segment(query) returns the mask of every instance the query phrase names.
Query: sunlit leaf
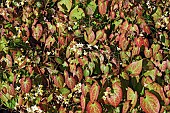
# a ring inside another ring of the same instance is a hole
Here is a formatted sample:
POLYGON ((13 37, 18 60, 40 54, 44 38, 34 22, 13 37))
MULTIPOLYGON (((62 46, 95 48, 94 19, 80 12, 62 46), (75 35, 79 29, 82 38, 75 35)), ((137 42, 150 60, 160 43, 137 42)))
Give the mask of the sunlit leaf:
POLYGON ((21 89, 24 93, 28 93, 31 89, 32 85, 32 82, 30 78, 28 76, 27 78, 23 77, 23 79, 22 77, 20 81, 21 89))
POLYGON ((99 93, 100 87, 98 83, 96 82, 91 86, 90 91, 90 101, 93 102, 97 100, 99 93))
POLYGON ((87 108, 87 113, 102 113, 102 108, 100 104, 96 101, 93 102, 89 101, 86 108, 87 108))
POLYGON ((160 104, 159 101, 156 96, 148 91, 145 91, 145 97, 140 97, 140 106, 141 106, 143 111, 147 113, 159 113, 160 108, 160 104))
POLYGON ((144 60, 138 60, 140 61, 133 62, 126 67, 125 70, 131 74, 132 76, 136 76, 140 74, 142 70, 142 61, 144 60))
POLYGON ((62 0, 58 2, 57 5, 60 11, 65 12, 63 13, 68 12, 71 10, 72 4, 72 0, 62 0))
POLYGON ((128 100, 123 103, 122 113, 127 113, 129 108, 130 108, 130 101, 128 100))
POLYGON ((69 19, 69 20, 74 21, 79 20, 85 16, 83 9, 79 8, 78 9, 78 5, 70 12, 69 19))
POLYGON ((134 108, 137 102, 138 96, 137 97, 137 92, 135 90, 135 92, 129 87, 128 86, 127 95, 127 100, 131 100, 132 107, 130 108, 133 109, 134 108))
POLYGON ((106 96, 107 98, 107 100, 112 106, 117 107, 121 101, 122 100, 122 96, 123 96, 121 87, 117 84, 116 83, 112 85, 112 89, 109 87, 106 88, 106 91, 110 93, 106 96))
POLYGON ((95 2, 96 1, 92 1, 87 5, 86 10, 88 15, 93 15, 93 14, 95 11, 97 6, 95 2))

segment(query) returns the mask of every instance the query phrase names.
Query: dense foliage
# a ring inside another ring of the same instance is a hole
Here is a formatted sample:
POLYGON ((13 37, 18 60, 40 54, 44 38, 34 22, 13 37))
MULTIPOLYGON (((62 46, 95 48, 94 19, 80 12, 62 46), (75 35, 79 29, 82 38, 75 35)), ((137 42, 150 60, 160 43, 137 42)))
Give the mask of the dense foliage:
POLYGON ((11 110, 16 110, 20 112, 37 112, 76 113, 131 113, 165 113, 170 112, 170 6, 169 0, 78 0, 2 0, 0 10, 0 65, 0 104, 11 110))

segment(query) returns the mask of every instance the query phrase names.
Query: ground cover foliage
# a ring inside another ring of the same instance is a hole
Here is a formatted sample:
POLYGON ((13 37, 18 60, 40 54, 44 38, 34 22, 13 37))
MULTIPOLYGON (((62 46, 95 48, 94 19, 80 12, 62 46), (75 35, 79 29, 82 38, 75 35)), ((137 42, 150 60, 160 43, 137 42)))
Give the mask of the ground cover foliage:
POLYGON ((19 112, 46 112, 50 113, 54 112, 59 113, 138 113, 165 113, 170 112, 170 34, 170 0, 78 0, 1 0, 0 15, 0 70, 0 101, 1 107, 11 110, 15 110, 19 112))

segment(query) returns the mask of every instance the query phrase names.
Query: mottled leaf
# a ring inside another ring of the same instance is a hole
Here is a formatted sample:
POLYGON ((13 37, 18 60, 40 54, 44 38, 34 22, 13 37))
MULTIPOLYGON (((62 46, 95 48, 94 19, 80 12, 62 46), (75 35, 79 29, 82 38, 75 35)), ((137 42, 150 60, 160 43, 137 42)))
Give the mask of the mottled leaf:
POLYGON ((100 87, 98 83, 96 82, 91 86, 90 91, 90 101, 93 102, 97 100, 99 93, 100 87))
POLYGON ((142 109, 145 113, 159 113, 160 108, 160 104, 159 101, 156 96, 148 91, 145 91, 145 97, 140 97, 140 105, 142 109))
POLYGON ((87 113, 102 113, 102 108, 100 104, 96 101, 93 102, 89 101, 86 108, 87 108, 87 113))
POLYGON ((131 74, 131 76, 136 76, 140 74, 142 70, 142 61, 144 60, 138 60, 140 61, 133 62, 126 67, 125 70, 131 74))

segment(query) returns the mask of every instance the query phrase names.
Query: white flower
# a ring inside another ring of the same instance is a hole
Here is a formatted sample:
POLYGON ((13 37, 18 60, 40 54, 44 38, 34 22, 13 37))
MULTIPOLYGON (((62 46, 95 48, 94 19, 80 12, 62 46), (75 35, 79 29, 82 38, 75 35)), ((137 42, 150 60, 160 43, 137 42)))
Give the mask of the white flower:
POLYGON ((72 30, 72 26, 71 28, 69 25, 68 30, 72 30))
POLYGON ((97 49, 98 49, 98 46, 96 45, 93 46, 97 49))
POLYGON ((92 49, 90 44, 87 45, 89 49, 92 49))
POLYGON ((87 55, 88 54, 84 49, 84 55, 87 55))
POLYGON ((18 85, 16 88, 17 91, 21 89, 20 88, 18 85))
POLYGON ((63 25, 63 23, 57 23, 57 27, 62 27, 63 25))
POLYGON ((79 48, 82 48, 84 44, 79 43, 75 45, 79 48))

